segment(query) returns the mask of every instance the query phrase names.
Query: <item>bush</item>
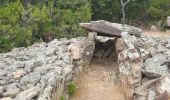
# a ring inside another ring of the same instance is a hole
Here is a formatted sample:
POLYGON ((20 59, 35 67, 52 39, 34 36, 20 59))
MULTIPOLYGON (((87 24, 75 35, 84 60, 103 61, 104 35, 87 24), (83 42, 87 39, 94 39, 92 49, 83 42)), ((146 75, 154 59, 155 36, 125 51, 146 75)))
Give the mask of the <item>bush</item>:
POLYGON ((38 2, 37 0, 33 2, 32 0, 25 1, 21 0, 18 0, 14 1, 8 0, 10 1, 2 2, 0 9, 0 22, 1 20, 0 27, 0 52, 6 52, 10 51, 13 47, 20 47, 24 46, 25 47, 30 45, 36 42, 43 40, 46 42, 50 41, 54 38, 59 38, 64 37, 69 38, 79 36, 83 36, 84 32, 83 31, 78 25, 78 23, 82 22, 86 22, 91 20, 91 6, 89 1, 75 0, 70 1, 60 0, 49 0, 48 3, 42 1, 38 2))
POLYGON ((69 96, 71 96, 75 93, 77 88, 76 89, 76 85, 72 82, 68 85, 68 92, 69 96))

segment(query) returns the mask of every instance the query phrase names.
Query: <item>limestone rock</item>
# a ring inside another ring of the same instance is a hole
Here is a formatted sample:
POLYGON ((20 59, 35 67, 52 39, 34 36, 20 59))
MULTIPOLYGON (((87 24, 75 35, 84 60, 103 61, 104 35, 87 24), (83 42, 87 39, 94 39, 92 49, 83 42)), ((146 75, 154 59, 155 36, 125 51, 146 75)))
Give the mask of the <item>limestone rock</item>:
POLYGON ((76 60, 80 59, 81 55, 80 57, 80 50, 79 46, 78 46, 75 44, 70 44, 68 48, 71 52, 72 54, 72 58, 76 60))
POLYGON ((163 76, 168 73, 168 69, 169 69, 167 65, 162 65, 165 64, 166 60, 166 56, 161 54, 157 54, 159 55, 156 55, 153 57, 146 60, 143 65, 144 65, 144 68, 142 69, 142 73, 146 76, 150 78, 163 76))
POLYGON ((41 76, 40 77, 40 72, 35 72, 28 74, 23 77, 22 76, 20 83, 22 84, 26 84, 24 85, 28 84, 31 84, 36 85, 38 81, 39 81, 41 76))
POLYGON ((14 72, 14 74, 13 74, 15 79, 19 79, 21 77, 25 74, 27 73, 23 70, 16 70, 18 71, 14 72))
POLYGON ((0 100, 14 100, 10 97, 5 97, 0 100))
POLYGON ((33 88, 30 88, 26 90, 19 93, 14 100, 30 100, 34 98, 34 97, 38 95, 39 91, 40 90, 36 87, 31 87, 33 88))
POLYGON ((86 65, 90 64, 92 58, 94 54, 95 46, 95 42, 93 41, 88 40, 90 39, 85 39, 83 45, 83 51, 84 51, 82 55, 82 57, 84 65, 86 65))
POLYGON ((93 21, 89 23, 81 23, 79 24, 82 28, 92 31, 98 32, 98 35, 105 36, 112 36, 121 37, 121 32, 127 31, 128 32, 133 35, 140 36, 141 36, 141 29, 138 28, 133 26, 128 25, 124 25, 116 23, 112 23, 102 20, 98 20, 100 21, 93 21))
POLYGON ((3 96, 8 97, 13 97, 20 92, 20 89, 18 88, 16 83, 11 83, 13 84, 8 85, 6 89, 6 92, 3 93, 3 96))
POLYGON ((161 83, 157 83, 156 88, 156 89, 159 94, 163 94, 163 93, 167 92, 167 93, 169 96, 170 98, 170 74, 168 74, 165 76, 160 78, 159 82, 161 83))
POLYGON ((95 32, 89 32, 88 34, 88 38, 91 42, 92 41, 96 40, 97 36, 97 33, 95 32))

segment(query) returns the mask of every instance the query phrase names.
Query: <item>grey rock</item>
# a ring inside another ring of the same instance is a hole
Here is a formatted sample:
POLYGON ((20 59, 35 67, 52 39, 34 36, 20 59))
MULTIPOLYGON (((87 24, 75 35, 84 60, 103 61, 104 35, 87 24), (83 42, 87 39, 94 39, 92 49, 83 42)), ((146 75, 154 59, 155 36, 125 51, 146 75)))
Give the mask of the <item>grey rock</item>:
POLYGON ((156 92, 153 90, 149 89, 148 94, 148 98, 146 99, 151 100, 155 100, 156 98, 156 92))
POLYGON ((158 52, 155 47, 152 47, 148 48, 149 53, 151 56, 155 56, 157 53, 158 52))
POLYGON ((156 84, 156 88, 155 88, 159 94, 164 94, 166 91, 169 96, 170 94, 170 74, 166 74, 166 76, 160 78, 159 80, 160 84, 156 84))
POLYGON ((23 68, 24 66, 24 62, 18 61, 14 63, 11 67, 16 68, 23 68))
POLYGON ((57 40, 59 39, 55 39, 47 44, 49 45, 47 46, 54 47, 61 45, 61 41, 57 40))
POLYGON ((170 73, 168 71, 169 69, 167 65, 165 64, 167 60, 167 59, 166 55, 162 54, 158 54, 154 56, 153 57, 146 60, 143 65, 144 66, 142 70, 142 73, 146 76, 151 78, 156 77, 164 76, 165 74, 170 73))
POLYGON ((43 66, 35 68, 35 70, 33 71, 40 72, 41 75, 43 75, 55 70, 59 75, 61 75, 62 67, 58 67, 55 65, 45 65, 47 66, 43 66))
POLYGON ((97 34, 96 32, 89 32, 88 34, 88 38, 91 42, 92 41, 96 40, 97 34))
POLYGON ((154 47, 158 45, 156 40, 151 37, 148 36, 146 42, 145 40, 145 44, 149 47, 151 46, 154 47))
POLYGON ((13 83, 9 85, 6 87, 6 92, 3 93, 3 96, 8 97, 13 97, 20 92, 20 89, 18 88, 16 83, 13 83))
POLYGON ((142 70, 142 73, 146 76, 150 78, 159 77, 166 75, 166 74, 170 72, 168 72, 169 69, 167 65, 162 65, 164 66, 147 66, 143 69, 145 70, 142 70))
POLYGON ((51 64, 57 61, 58 59, 58 57, 57 56, 53 56, 48 58, 47 59, 46 65, 47 64, 51 64))
POLYGON ((146 66, 160 66, 164 64, 166 62, 167 56, 162 54, 158 54, 154 56, 153 57, 146 60, 143 65, 146 66))
POLYGON ((5 90, 6 89, 2 86, 0 86, 0 96, 1 98, 2 94, 5 90))
POLYGON ((137 36, 141 36, 141 29, 138 28, 133 26, 120 24, 118 23, 112 23, 102 20, 98 20, 100 21, 93 21, 89 23, 80 23, 79 25, 83 28, 87 30, 91 30, 99 33, 98 34, 98 35, 113 36, 120 36, 120 33, 124 31, 126 31, 133 35, 137 36))
POLYGON ((1 87, 2 86, 8 83, 8 81, 4 79, 1 79, 0 82, 1 87))
POLYGON ((27 72, 31 72, 33 70, 34 66, 34 58, 33 60, 29 60, 25 62, 25 65, 24 70, 27 72))
POLYGON ((14 100, 31 100, 38 95, 39 91, 39 88, 35 87, 31 87, 33 88, 30 88, 26 90, 19 93, 14 100))
POLYGON ((158 53, 159 52, 163 52, 167 51, 167 48, 162 45, 158 45, 157 48, 158 53))
POLYGON ((1 100, 14 100, 10 97, 2 97, 4 98, 0 99, 1 100))
POLYGON ((54 55, 56 49, 54 48, 47 48, 49 49, 45 50, 45 52, 44 52, 46 56, 50 56, 54 55))
POLYGON ((38 98, 38 100, 46 100, 48 97, 49 99, 49 97, 52 93, 52 88, 53 90, 52 86, 47 86, 44 90, 42 94, 41 92, 41 94, 38 98))
POLYGON ((26 84, 24 85, 28 84, 31 84, 36 85, 37 83, 38 82, 39 82, 41 75, 40 77, 40 72, 35 72, 28 74, 22 77, 20 83, 22 84, 26 84))
POLYGON ((41 66, 45 64, 46 64, 47 60, 46 62, 47 59, 45 58, 36 58, 38 59, 34 60, 34 68, 37 67, 41 66))
POLYGON ((18 79, 22 77, 22 76, 26 74, 26 73, 23 69, 20 69, 16 70, 14 73, 13 71, 13 75, 14 79, 18 79))
POLYGON ((7 72, 3 70, 0 70, 0 78, 1 76, 0 80, 3 76, 7 75, 7 72))
POLYGON ((67 80, 71 79, 72 75, 73 70, 72 72, 72 70, 73 66, 65 66, 63 70, 63 72, 62 72, 66 79, 67 80))
MULTIPOLYGON (((66 64, 71 64, 72 61, 71 54, 68 54, 63 57, 63 60, 66 64)), ((80 54, 79 54, 79 57, 75 57, 72 59, 79 58, 80 59, 81 56, 80 56, 80 54)), ((79 52, 80 53, 80 52, 79 52)))

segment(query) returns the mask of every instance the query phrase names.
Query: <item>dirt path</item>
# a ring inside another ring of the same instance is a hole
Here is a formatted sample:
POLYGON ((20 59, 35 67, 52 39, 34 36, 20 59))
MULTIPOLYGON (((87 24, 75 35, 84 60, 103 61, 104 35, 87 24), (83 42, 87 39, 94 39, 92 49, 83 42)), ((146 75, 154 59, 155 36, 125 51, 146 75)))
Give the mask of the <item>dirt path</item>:
POLYGON ((77 84, 78 88, 76 92, 71 98, 70 100, 124 100, 123 97, 122 92, 119 86, 116 86, 114 81, 115 77, 115 68, 117 65, 115 63, 109 62, 105 60, 101 59, 103 60, 97 59, 99 60, 94 59, 96 60, 83 72, 81 74, 79 77, 77 84))
POLYGON ((166 31, 168 32, 163 32, 157 31, 158 32, 147 31, 142 32, 146 35, 151 36, 164 37, 170 37, 170 30, 166 31))

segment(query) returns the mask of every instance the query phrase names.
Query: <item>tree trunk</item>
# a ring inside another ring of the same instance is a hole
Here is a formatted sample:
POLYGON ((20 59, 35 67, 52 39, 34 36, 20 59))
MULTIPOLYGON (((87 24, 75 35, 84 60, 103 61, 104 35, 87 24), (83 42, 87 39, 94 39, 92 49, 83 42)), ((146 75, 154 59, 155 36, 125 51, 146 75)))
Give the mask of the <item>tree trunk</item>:
POLYGON ((130 1, 131 0, 127 0, 125 3, 123 0, 120 0, 122 8, 122 23, 125 24, 126 16, 125 11, 125 7, 130 1))
POLYGON ((125 9, 124 8, 126 7, 122 6, 122 23, 125 24, 125 20, 126 18, 125 13, 125 9))

